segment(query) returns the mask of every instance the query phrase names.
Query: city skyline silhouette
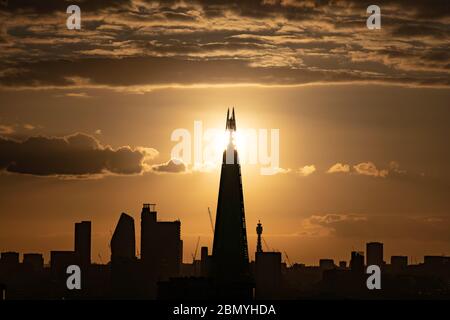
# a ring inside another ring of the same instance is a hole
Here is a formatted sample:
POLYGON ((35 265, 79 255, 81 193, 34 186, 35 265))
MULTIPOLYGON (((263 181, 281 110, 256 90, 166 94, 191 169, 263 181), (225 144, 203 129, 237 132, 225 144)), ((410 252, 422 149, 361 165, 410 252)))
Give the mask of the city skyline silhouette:
POLYGON ((227 144, 224 150, 217 201, 216 222, 212 227, 214 234, 213 248, 201 246, 201 259, 197 261, 198 243, 191 264, 182 262, 183 248, 181 221, 159 221, 157 215, 156 204, 144 203, 141 214, 141 228, 140 257, 137 257, 136 236, 134 218, 125 213, 121 214, 110 242, 111 258, 107 264, 91 264, 91 221, 83 221, 75 223, 74 251, 50 251, 50 266, 44 265, 43 255, 38 253, 25 253, 21 262, 17 252, 2 252, 0 256, 0 286, 2 299, 130 299, 193 300, 230 299, 250 300, 255 299, 321 299, 344 298, 357 299, 378 298, 450 298, 450 256, 424 256, 424 264, 411 264, 407 256, 392 256, 389 263, 385 263, 383 242, 367 242, 365 252, 352 250, 350 261, 342 260, 337 263, 331 258, 320 258, 318 268, 291 262, 286 252, 284 263, 280 252, 262 248, 262 225, 259 220, 255 230, 258 236, 254 260, 249 260, 241 170, 234 134, 237 128, 234 107, 231 114, 228 108, 226 122, 227 144), (383 290, 379 285, 374 292, 367 284, 369 266, 377 266, 382 273, 383 290), (68 286, 67 274, 73 265, 80 269, 80 286, 74 290, 68 286))
POLYGON ((450 242, 450 177, 449 118, 450 7, 445 0, 413 1, 393 0, 368 3, 363 1, 265 0, 239 1, 197 0, 168 1, 128 0, 62 1, 48 0, 0 0, 0 287, 2 299, 87 300, 117 299, 155 301, 197 300, 226 301, 369 299, 448 299, 450 242))

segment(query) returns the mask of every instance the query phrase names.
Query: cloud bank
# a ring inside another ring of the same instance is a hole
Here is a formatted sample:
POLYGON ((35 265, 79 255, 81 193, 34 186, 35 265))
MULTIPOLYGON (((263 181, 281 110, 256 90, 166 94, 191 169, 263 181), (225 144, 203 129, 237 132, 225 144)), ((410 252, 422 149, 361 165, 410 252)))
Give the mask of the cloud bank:
POLYGON ((82 13, 82 30, 66 30, 65 25, 67 2, 54 0, 48 1, 17 0, 0 7, 0 86, 4 88, 79 88, 104 87, 134 90, 148 90, 161 87, 204 85, 256 85, 277 86, 348 82, 367 82, 421 86, 449 87, 450 74, 448 42, 450 35, 450 9, 446 0, 416 1, 378 1, 382 14, 382 29, 373 31, 366 28, 367 4, 357 0, 327 1, 295 1, 291 0, 255 1, 181 1, 111 0, 95 1, 75 0, 70 3, 80 5, 82 13))
POLYGON ((151 170, 148 162, 159 154, 155 149, 142 147, 132 148, 128 146, 117 148, 102 145, 95 137, 82 133, 78 133, 62 137, 53 137, 41 136, 29 137, 22 141, 0 137, 0 170, 11 173, 26 174, 41 176, 53 176, 82 178, 103 176, 109 174, 128 175, 139 174, 151 170))

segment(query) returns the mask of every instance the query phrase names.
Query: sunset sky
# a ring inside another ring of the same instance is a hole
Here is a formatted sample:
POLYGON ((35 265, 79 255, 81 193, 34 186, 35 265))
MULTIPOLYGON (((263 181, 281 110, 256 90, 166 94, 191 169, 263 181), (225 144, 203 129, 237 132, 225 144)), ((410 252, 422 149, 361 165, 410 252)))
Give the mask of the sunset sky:
POLYGON ((375 1, 381 7, 381 30, 366 29, 367 8, 372 2, 343 0, 339 1, 147 1, 143 0, 47 1, 12 0, 0 2, 0 251, 43 252, 48 260, 49 250, 71 250, 75 221, 92 220, 93 234, 92 260, 106 262, 110 259, 109 240, 122 211, 134 216, 139 241, 141 203, 157 203, 159 220, 181 220, 185 262, 189 262, 197 240, 211 248, 212 235, 207 208, 216 211, 220 168, 195 168, 187 164, 176 165, 171 162, 172 132, 179 127, 193 131, 194 121, 202 121, 204 127, 224 129, 227 108, 235 106, 237 128, 280 129, 280 167, 276 175, 260 175, 260 166, 247 164, 242 167, 247 227, 251 259, 256 246, 256 222, 261 219, 269 249, 287 252, 291 261, 317 265, 320 257, 348 261, 351 250, 364 250, 366 241, 385 242, 385 261, 392 255, 407 255, 420 262, 425 254, 450 255, 450 12, 448 1, 375 1), (66 7, 76 3, 81 9, 81 30, 66 29, 66 7))

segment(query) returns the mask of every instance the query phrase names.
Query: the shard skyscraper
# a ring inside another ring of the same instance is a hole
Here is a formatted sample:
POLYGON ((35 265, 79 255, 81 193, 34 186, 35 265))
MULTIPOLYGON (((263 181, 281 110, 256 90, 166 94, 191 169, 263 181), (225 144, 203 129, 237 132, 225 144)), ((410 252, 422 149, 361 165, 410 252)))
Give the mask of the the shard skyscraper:
POLYGON ((234 139, 236 130, 236 124, 234 107, 230 116, 229 109, 227 113, 226 129, 228 137, 228 144, 223 154, 216 218, 212 257, 212 276, 221 289, 224 289, 224 295, 234 295, 247 296, 251 289, 249 273, 249 262, 243 193, 241 174, 241 169, 234 139))

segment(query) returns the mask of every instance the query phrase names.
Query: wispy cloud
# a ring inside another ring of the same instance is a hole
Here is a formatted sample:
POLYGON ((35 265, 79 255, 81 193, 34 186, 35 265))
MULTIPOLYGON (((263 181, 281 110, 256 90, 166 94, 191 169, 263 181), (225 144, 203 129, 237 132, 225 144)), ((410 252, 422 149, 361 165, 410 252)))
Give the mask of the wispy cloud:
POLYGON ((91 97, 86 93, 84 92, 80 92, 78 93, 66 93, 65 95, 66 97, 81 98, 87 98, 91 97))
POLYGON ((15 130, 13 126, 7 125, 0 125, 0 134, 3 135, 9 135, 15 132, 15 130))
POLYGON ((180 160, 176 159, 171 159, 165 163, 153 165, 151 166, 151 170, 156 173, 173 173, 171 174, 180 173, 187 173, 188 169, 186 164, 180 160))
POLYGON ((388 239, 414 239, 444 241, 450 241, 450 237, 447 231, 450 226, 450 218, 447 216, 432 216, 428 215, 414 216, 365 214, 360 214, 343 213, 341 214, 316 214, 301 220, 298 236, 335 237, 360 239, 367 242, 367 239, 377 239, 381 241, 388 239))
POLYGON ((372 161, 363 162, 350 166, 349 164, 337 163, 331 166, 327 171, 327 173, 332 174, 340 173, 347 174, 351 173, 352 174, 368 176, 385 178, 389 175, 390 171, 399 173, 403 171, 401 171, 398 163, 393 161, 390 163, 389 167, 384 169, 379 169, 372 161))
POLYGON ((350 167, 348 164, 336 163, 328 169, 327 173, 346 173, 350 172, 350 167))
POLYGON ((312 174, 316 171, 316 169, 315 165, 305 165, 305 166, 298 169, 297 172, 300 176, 306 177, 312 174))
POLYGON ((386 169, 378 169, 374 163, 372 162, 362 162, 352 167, 355 169, 356 174, 371 176, 376 177, 380 177, 385 178, 389 173, 390 172, 386 169))

